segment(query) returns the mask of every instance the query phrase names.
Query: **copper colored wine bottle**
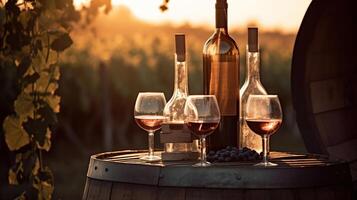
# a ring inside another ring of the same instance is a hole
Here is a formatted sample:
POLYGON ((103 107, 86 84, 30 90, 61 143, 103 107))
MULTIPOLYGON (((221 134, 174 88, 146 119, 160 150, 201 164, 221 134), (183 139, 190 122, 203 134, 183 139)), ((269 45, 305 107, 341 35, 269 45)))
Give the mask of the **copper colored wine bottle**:
POLYGON ((214 133, 208 137, 208 148, 212 150, 222 149, 226 146, 238 146, 237 132, 239 124, 238 122, 239 114, 239 50, 235 41, 229 36, 227 26, 227 9, 228 7, 227 0, 216 0, 216 29, 212 36, 205 43, 203 50, 203 86, 205 94, 213 94, 217 98, 221 113, 221 120, 219 126, 214 133))

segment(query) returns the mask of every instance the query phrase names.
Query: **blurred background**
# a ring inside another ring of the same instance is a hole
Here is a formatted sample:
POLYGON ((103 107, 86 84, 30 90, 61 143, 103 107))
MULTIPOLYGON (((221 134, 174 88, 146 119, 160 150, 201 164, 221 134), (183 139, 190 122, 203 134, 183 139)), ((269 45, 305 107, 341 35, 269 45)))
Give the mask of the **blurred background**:
MULTIPOLYGON (((202 52, 203 44, 214 31, 214 8, 215 0, 170 0, 168 11, 162 12, 158 9, 163 0, 112 0, 113 8, 108 14, 101 14, 87 27, 76 26, 71 34, 75 44, 61 56, 61 75, 59 93, 62 97, 58 130, 54 133, 52 149, 45 156, 45 160, 53 171, 55 178, 55 186, 54 199, 80 199, 83 192, 88 164, 90 155, 101 152, 128 149, 145 149, 147 145, 147 134, 138 128, 133 119, 133 108, 137 94, 141 91, 163 91, 168 99, 172 96, 174 72, 174 33, 181 32, 187 35, 189 79, 189 90, 191 94, 200 94, 202 90, 202 52), (111 143, 104 143, 104 133, 112 135, 111 143)), ((247 37, 247 27, 251 25, 258 26, 260 31, 261 63, 261 75, 262 83, 269 93, 279 95, 284 111, 284 125, 271 139, 271 150, 306 152, 297 126, 291 100, 290 82, 291 60, 295 38, 302 19, 311 0, 252 0, 248 1, 230 0, 228 12, 229 29, 230 35, 237 41, 241 54, 241 85, 245 77, 245 49, 247 37)), ((79 9, 89 1, 83 0, 75 0, 75 5, 79 9)), ((160 147, 158 139, 156 147, 160 147)))

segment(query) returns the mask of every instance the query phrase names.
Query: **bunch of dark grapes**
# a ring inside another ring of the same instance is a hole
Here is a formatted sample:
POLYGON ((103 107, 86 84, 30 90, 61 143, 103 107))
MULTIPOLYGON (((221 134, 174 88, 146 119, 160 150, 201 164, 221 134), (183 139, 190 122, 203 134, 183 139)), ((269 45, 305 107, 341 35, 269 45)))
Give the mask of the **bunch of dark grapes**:
POLYGON ((262 154, 258 154, 255 150, 252 150, 246 147, 239 149, 235 147, 227 146, 226 148, 215 151, 210 151, 207 155, 207 160, 210 162, 224 162, 243 161, 256 161, 262 159, 262 154))

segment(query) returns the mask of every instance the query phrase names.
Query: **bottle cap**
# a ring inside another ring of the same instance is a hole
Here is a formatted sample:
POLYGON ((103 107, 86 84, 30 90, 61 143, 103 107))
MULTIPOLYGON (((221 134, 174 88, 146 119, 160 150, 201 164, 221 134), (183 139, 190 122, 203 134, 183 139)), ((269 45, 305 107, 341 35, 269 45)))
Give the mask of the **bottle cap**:
POLYGON ((248 30, 248 51, 251 52, 258 52, 258 28, 256 27, 249 27, 248 30))
POLYGON ((184 62, 186 60, 185 57, 186 52, 185 45, 185 34, 179 33, 181 34, 175 34, 175 44, 177 59, 177 61, 182 62, 184 62))

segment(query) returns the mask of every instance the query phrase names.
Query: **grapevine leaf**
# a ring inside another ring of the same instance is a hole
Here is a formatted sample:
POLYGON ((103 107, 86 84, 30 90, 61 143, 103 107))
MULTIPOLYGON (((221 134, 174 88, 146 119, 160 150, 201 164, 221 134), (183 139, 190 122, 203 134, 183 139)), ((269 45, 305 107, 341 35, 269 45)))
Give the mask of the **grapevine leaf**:
POLYGON ((49 87, 48 85, 47 91, 49 94, 54 95, 55 92, 58 88, 58 83, 52 81, 51 83, 50 81, 49 87))
POLYGON ((37 140, 36 143, 38 148, 46 151, 49 151, 51 146, 51 131, 48 129, 47 129, 44 139, 42 146, 37 140))
POLYGON ((17 73, 18 71, 18 76, 21 77, 24 75, 30 66, 31 64, 31 60, 30 56, 25 56, 21 61, 18 67, 17 73))
POLYGON ((167 6, 163 4, 164 5, 162 5, 159 7, 162 12, 166 11, 168 8, 167 6))
POLYGON ((41 53, 37 53, 39 54, 37 56, 33 58, 32 62, 32 66, 35 70, 36 72, 40 72, 42 68, 43 69, 45 65, 45 60, 41 53))
POLYGON ((22 153, 18 153, 17 155, 16 153, 16 160, 15 158, 16 163, 19 163, 22 159, 22 153))
POLYGON ((42 51, 43 49, 42 41, 39 39, 37 40, 36 41, 34 47, 34 49, 38 51, 42 51))
POLYGON ((7 36, 6 39, 6 43, 10 46, 13 51, 20 51, 23 45, 23 43, 21 41, 26 39, 26 35, 25 37, 22 33, 16 32, 17 33, 12 33, 7 36))
POLYGON ((24 29, 27 29, 27 27, 29 23, 29 22, 31 19, 31 13, 28 11, 24 11, 20 13, 18 17, 19 20, 24 29))
POLYGON ((43 118, 46 123, 47 124, 51 126, 53 126, 57 124, 58 120, 57 121, 57 117, 56 115, 52 109, 47 103, 48 102, 43 102, 44 106, 41 106, 38 111, 38 112, 41 116, 41 118, 43 118))
POLYGON ((44 143, 46 136, 46 132, 47 126, 45 122, 40 119, 36 119, 28 118, 26 122, 23 123, 23 126, 26 131, 30 134, 34 136, 35 140, 42 146, 44 145, 44 143))
POLYGON ((36 72, 31 75, 28 75, 24 77, 22 81, 23 81, 23 86, 27 86, 29 84, 35 83, 40 77, 40 75, 36 72))
POLYGON ((36 165, 36 162, 38 158, 37 154, 33 152, 30 152, 26 154, 28 155, 24 155, 22 159, 23 167, 23 176, 25 177, 29 177, 33 174, 33 170, 36 165))
POLYGON ((27 54, 27 55, 31 53, 31 49, 30 45, 25 45, 21 48, 23 49, 21 50, 23 54, 27 54))
POLYGON ((50 95, 52 96, 47 96, 45 99, 45 100, 51 108, 54 111, 52 112, 58 113, 60 110, 60 102, 61 98, 59 96, 55 95, 50 95))
POLYGON ((11 115, 6 117, 3 124, 3 128, 5 133, 5 140, 7 144, 7 145, 11 151, 17 150, 26 145, 30 142, 30 139, 28 134, 23 128, 21 124, 20 118, 11 115))
POLYGON ((39 171, 40 167, 40 163, 38 158, 37 157, 34 165, 32 169, 32 173, 33 175, 37 175, 39 171))
POLYGON ((10 169, 9 172, 8 180, 10 185, 18 185, 17 174, 13 169, 10 169))
POLYGON ((39 194, 40 199, 39 197, 39 199, 51 200, 52 199, 52 195, 54 188, 54 186, 48 182, 46 181, 41 181, 41 188, 39 194))
POLYGON ((9 169, 8 176, 8 181, 10 185, 17 185, 22 182, 23 176, 23 170, 24 172, 23 164, 22 160, 18 162, 9 169))
POLYGON ((26 195, 25 197, 26 191, 25 191, 23 192, 22 193, 22 194, 14 199, 15 200, 26 200, 26 195))
POLYGON ((49 70, 52 75, 52 78, 55 80, 59 80, 60 76, 60 73, 59 66, 55 64, 52 64, 49 66, 49 70))
POLYGON ((47 58, 47 63, 52 65, 53 64, 57 63, 58 57, 58 53, 54 51, 50 51, 47 58))
POLYGON ((38 199, 42 199, 49 200, 52 198, 52 194, 54 189, 53 180, 53 175, 49 168, 47 166, 44 170, 40 171, 38 177, 35 178, 35 182, 33 184, 34 188, 35 188, 39 191, 38 194, 38 199))
POLYGON ((33 103, 32 98, 29 94, 22 92, 18 97, 14 103, 15 111, 20 118, 24 119, 32 116, 35 108, 33 103))
POLYGON ((45 181, 51 184, 53 184, 53 174, 50 169, 46 166, 42 171, 41 170, 39 174, 39 178, 41 181, 45 181))
POLYGON ((36 89, 40 92, 45 92, 46 89, 48 84, 49 84, 50 78, 49 74, 46 72, 41 72, 40 75, 39 79, 36 82, 36 89))
POLYGON ((6 11, 9 11, 7 12, 12 13, 17 16, 18 14, 19 16, 20 10, 20 9, 16 4, 17 1, 8 1, 7 3, 6 1, 5 7, 6 11))
POLYGON ((72 45, 73 42, 71 38, 68 33, 66 33, 59 36, 59 37, 54 40, 51 44, 51 49, 58 52, 62 52, 63 51, 72 45))

